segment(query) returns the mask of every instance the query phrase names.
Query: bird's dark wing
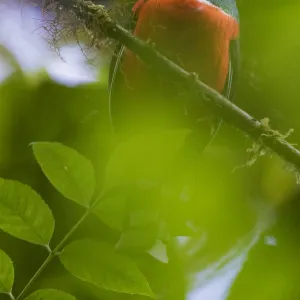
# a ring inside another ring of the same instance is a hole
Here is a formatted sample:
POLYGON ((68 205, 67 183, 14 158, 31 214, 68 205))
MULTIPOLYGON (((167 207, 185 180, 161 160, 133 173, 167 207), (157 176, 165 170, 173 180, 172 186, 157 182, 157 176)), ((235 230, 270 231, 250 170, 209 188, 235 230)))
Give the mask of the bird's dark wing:
MULTIPOLYGON (((123 50, 121 49, 125 47, 120 43, 117 43, 110 65, 109 74, 109 79, 108 81, 109 85, 109 89, 111 89, 114 85, 116 77, 116 73, 119 72, 120 68, 120 56, 122 56, 124 49, 123 50)), ((132 6, 134 4, 130 3, 133 1, 130 1, 127 5, 127 6, 126 10, 130 11, 128 19, 123 26, 125 28, 130 31, 133 31, 136 25, 137 19, 137 18, 136 14, 132 14, 131 12, 132 6)))
POLYGON ((237 84, 239 71, 240 57, 239 41, 237 40, 232 40, 230 44, 230 65, 229 72, 226 84, 226 88, 223 94, 226 98, 232 101, 234 100, 236 89, 237 91, 237 84))
MULTIPOLYGON (((119 42, 116 46, 110 65, 109 74, 108 84, 109 92, 109 114, 111 126, 114 132, 114 125, 116 121, 119 111, 121 106, 119 102, 121 100, 118 94, 120 90, 120 85, 124 82, 124 78, 121 72, 121 65, 123 57, 124 51, 127 48, 120 43, 119 42), (112 116, 115 115, 115 117, 112 116)), ((137 18, 137 13, 133 14, 131 13, 129 18, 124 27, 129 31, 133 32, 136 26, 137 18)), ((131 12, 132 4, 131 2, 127 5, 131 12)))

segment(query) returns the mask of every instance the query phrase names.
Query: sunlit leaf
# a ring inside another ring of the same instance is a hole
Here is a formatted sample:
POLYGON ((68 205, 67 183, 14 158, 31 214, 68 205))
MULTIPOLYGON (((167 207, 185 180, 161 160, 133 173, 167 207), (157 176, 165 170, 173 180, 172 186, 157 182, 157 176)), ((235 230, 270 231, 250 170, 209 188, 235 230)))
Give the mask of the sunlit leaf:
POLYGON ((7 293, 11 292, 14 280, 14 269, 13 264, 10 258, 4 251, 0 249, 0 293, 7 293))
POLYGON ((82 240, 73 242, 64 249, 60 256, 61 261, 67 270, 75 276, 82 280, 93 284, 101 288, 117 292, 132 294, 139 294, 154 297, 154 295, 146 279, 132 260, 126 256, 117 252, 114 247, 108 244, 92 240, 82 240))
POLYGON ((54 228, 54 219, 51 211, 40 195, 29 186, 16 181, 0 178, 0 228, 6 232, 16 237, 32 243, 44 245, 48 244, 52 236, 54 228))
POLYGON ((157 240, 155 244, 148 252, 148 253, 156 259, 164 263, 168 263, 169 259, 168 257, 166 245, 159 240, 157 240))
POLYGON ((106 177, 105 188, 108 189, 117 185, 127 184, 133 182, 142 181, 151 182, 156 181, 166 176, 167 168, 174 157, 182 146, 189 131, 187 130, 175 130, 173 131, 165 131, 156 133, 137 135, 127 141, 120 143, 111 156, 106 169, 106 177))
POLYGON ((73 296, 69 294, 59 290, 51 289, 42 289, 34 292, 24 299, 27 300, 75 300, 77 299, 73 296))
POLYGON ((43 142, 33 143, 33 151, 36 158, 44 173, 55 188, 64 196, 69 199, 74 201, 79 204, 88 207, 94 192, 95 183, 93 166, 90 161, 73 149, 65 146, 59 143, 43 142))

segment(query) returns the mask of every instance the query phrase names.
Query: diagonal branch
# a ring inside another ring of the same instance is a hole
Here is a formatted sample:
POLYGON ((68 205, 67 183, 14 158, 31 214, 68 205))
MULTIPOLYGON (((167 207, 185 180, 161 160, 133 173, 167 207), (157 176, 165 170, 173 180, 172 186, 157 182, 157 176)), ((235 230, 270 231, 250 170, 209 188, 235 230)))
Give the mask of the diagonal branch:
POLYGON ((256 142, 272 150, 284 159, 298 170, 300 170, 300 151, 285 140, 285 136, 274 130, 265 122, 256 119, 211 88, 200 81, 194 73, 189 73, 177 65, 155 50, 152 45, 135 37, 129 32, 112 20, 104 7, 100 5, 96 5, 89 1, 79 0, 51 0, 58 5, 59 9, 64 9, 71 13, 75 14, 76 18, 83 23, 86 28, 95 39, 103 40, 103 34, 108 37, 120 42, 137 55, 146 63, 155 68, 163 69, 169 75, 186 83, 196 93, 205 93, 207 105, 219 116, 227 122, 238 128, 249 136, 256 142))

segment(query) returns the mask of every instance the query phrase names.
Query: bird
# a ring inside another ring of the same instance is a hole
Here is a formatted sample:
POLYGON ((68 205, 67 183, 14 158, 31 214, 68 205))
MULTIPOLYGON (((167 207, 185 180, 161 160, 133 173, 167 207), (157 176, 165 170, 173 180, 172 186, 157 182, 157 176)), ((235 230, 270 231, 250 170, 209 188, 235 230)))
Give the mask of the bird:
MULTIPOLYGON (((240 61, 239 32, 239 14, 235 0, 139 0, 132 6, 132 12, 127 28, 135 36, 152 44, 158 51, 190 73, 195 75, 206 84, 233 102, 237 86, 240 61)), ((109 75, 109 114, 112 127, 114 132, 140 132, 150 125, 151 128, 162 123, 175 127, 203 127, 208 133, 204 141, 204 145, 210 143, 221 125, 222 120, 213 116, 211 112, 194 95, 190 95, 186 88, 169 80, 160 70, 154 70, 143 62, 131 51, 120 43, 116 47, 110 66, 109 75)))

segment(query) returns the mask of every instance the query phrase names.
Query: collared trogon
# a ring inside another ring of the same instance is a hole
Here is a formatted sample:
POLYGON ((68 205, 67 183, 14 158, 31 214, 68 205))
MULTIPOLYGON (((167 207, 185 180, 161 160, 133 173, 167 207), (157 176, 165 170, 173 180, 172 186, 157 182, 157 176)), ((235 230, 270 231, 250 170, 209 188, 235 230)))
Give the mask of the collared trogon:
MULTIPOLYGON (((147 41, 163 54, 189 72, 198 74, 199 79, 231 100, 233 99, 236 88, 237 75, 239 67, 239 16, 235 0, 138 0, 132 8, 132 17, 129 21, 128 29, 132 31, 135 36, 147 41)), ((109 100, 110 116, 114 132, 139 132, 148 127, 164 124, 168 127, 200 127, 209 125, 209 133, 206 137, 204 144, 208 143, 215 134, 221 123, 219 118, 212 117, 211 111, 202 106, 199 95, 190 95, 186 88, 166 77, 164 73, 159 70, 154 70, 143 62, 132 52, 119 44, 111 63, 109 78, 109 100)))

